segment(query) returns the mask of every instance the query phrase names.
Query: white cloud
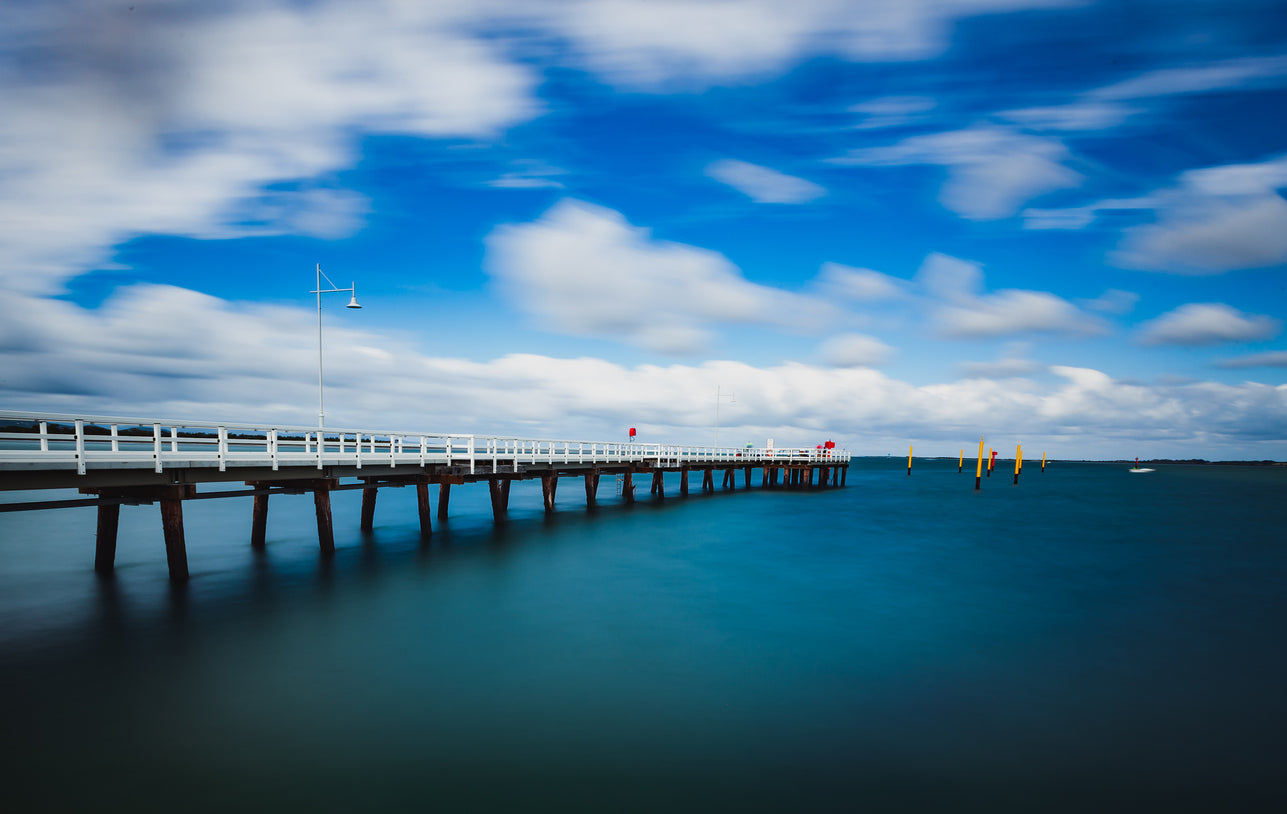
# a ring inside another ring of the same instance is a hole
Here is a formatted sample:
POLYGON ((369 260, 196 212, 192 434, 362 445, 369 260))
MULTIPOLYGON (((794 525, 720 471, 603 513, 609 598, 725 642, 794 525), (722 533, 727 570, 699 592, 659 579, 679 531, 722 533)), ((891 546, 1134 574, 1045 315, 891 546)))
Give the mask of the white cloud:
POLYGON ((1287 56, 1271 56, 1233 59, 1204 65, 1162 69, 1149 72, 1127 80, 1093 90, 1086 94, 1089 99, 1113 101, 1133 100, 1245 87, 1259 81, 1287 76, 1287 56))
POLYGON ((1185 305, 1140 325, 1139 338, 1144 344, 1162 345, 1201 346, 1229 342, 1264 340, 1276 336, 1281 327, 1281 322, 1267 316, 1246 314, 1222 303, 1196 303, 1185 305))
POLYGON ((827 54, 855 61, 917 60, 937 56, 946 49, 952 24, 958 19, 978 14, 1069 5, 1069 0, 872 0, 861 3, 836 0, 572 0, 563 3, 531 4, 530 14, 571 41, 578 61, 617 86, 651 90, 678 87, 692 89, 759 78, 787 68, 810 55, 827 54))
POLYGON ((1287 367, 1287 351, 1273 351, 1220 360, 1216 363, 1217 367, 1229 369, 1239 369, 1265 367, 1287 367))
POLYGON ((1083 177, 1063 164, 1069 157, 1066 148, 1056 140, 1021 133, 1011 128, 988 125, 980 125, 964 130, 914 136, 890 146, 858 149, 832 161, 842 164, 872 166, 894 166, 918 164, 940 165, 949 168, 949 176, 940 193, 939 200, 946 208, 970 220, 992 220, 1012 216, 1028 201, 1051 191, 1078 186, 1083 177))
POLYGON ((832 310, 822 302, 747 281, 730 261, 716 252, 678 243, 653 240, 648 230, 633 226, 613 210, 573 201, 563 201, 535 222, 497 227, 487 239, 486 269, 512 301, 550 330, 573 335, 619 339, 664 353, 692 353, 705 347, 713 327, 722 323, 761 324, 809 329, 827 320, 832 310))
POLYGON ((1277 192, 1287 185, 1287 157, 1278 157, 1257 163, 1221 166, 1189 171, 1181 175, 1173 187, 1152 195, 1158 209, 1158 222, 1128 228, 1112 260, 1123 267, 1193 275, 1216 274, 1238 269, 1271 267, 1287 262, 1287 203, 1277 192))
POLYGON ((724 159, 709 164, 705 170, 706 175, 737 190, 758 203, 775 203, 794 204, 807 203, 826 194, 826 190, 813 182, 785 174, 773 169, 733 159, 724 159))
MULTIPOLYGON (((710 443, 713 388, 717 382, 738 394, 721 414, 721 439, 738 444, 773 436, 781 446, 810 445, 832 436, 862 454, 882 454, 916 439, 920 448, 954 454, 960 442, 985 432, 991 441, 1011 437, 1060 457, 1120 457, 1131 454, 1264 458, 1287 458, 1287 387, 1248 383, 1129 384, 1085 368, 1052 367, 1059 380, 1048 385, 1025 379, 972 378, 917 387, 866 367, 822 367, 792 363, 761 367, 728 361, 708 361, 699 365, 625 366, 599 359, 513 354, 486 361, 428 357, 390 336, 362 329, 365 312, 348 315, 327 324, 327 425, 367 429, 520 434, 530 437, 596 439, 620 437, 623 427, 639 426, 649 439, 688 443, 710 443)), ((121 290, 96 311, 63 301, 17 294, 0 300, 0 343, 7 362, 0 374, 0 396, 9 409, 242 421, 270 421, 299 426, 312 425, 316 403, 316 344, 312 309, 235 304, 170 286, 139 286, 121 290)))
POLYGON ((859 302, 877 302, 899 299, 906 296, 907 288, 906 281, 869 269, 851 267, 832 262, 824 262, 817 280, 817 286, 824 295, 859 302))
POLYGON ((1066 300, 1048 292, 1021 290, 1003 290, 983 295, 983 273, 978 264, 933 252, 926 259, 917 275, 917 281, 936 303, 929 319, 940 335, 950 338, 971 339, 1017 334, 1050 333, 1073 335, 1093 335, 1105 333, 1108 327, 1103 321, 1082 311, 1066 300))
POLYGON ((1121 315, 1131 313, 1139 299, 1138 294, 1117 289, 1109 289, 1098 298, 1091 300, 1083 300, 1078 302, 1086 309, 1108 314, 1121 315))
POLYGON ((864 118, 854 128, 860 130, 879 129, 906 125, 915 121, 923 114, 934 108, 936 104, 932 98, 917 96, 890 96, 874 98, 854 105, 849 108, 852 112, 863 114, 864 118))
POLYGON ((833 337, 822 344, 819 349, 820 355, 825 363, 834 367, 872 367, 882 365, 894 351, 890 346, 871 336, 850 333, 833 337))
POLYGON ((350 192, 317 188, 310 180, 353 162, 357 134, 377 133, 486 138, 540 111, 532 95, 537 80, 531 69, 505 61, 493 44, 461 34, 459 15, 445 5, 322 3, 305 5, 232 5, 199 11, 139 5, 136 12, 93 3, 32 7, 0 6, 0 37, 12 60, 0 72, 6 111, 0 122, 0 245, 0 281, 17 290, 54 291, 62 280, 106 259, 112 246, 144 233, 207 237, 291 233, 328 237, 345 236, 360 226, 366 203, 350 192))
POLYGON ((974 378, 999 379, 1014 378, 1028 376, 1046 369, 1044 365, 1033 360, 1010 357, 991 362, 966 362, 961 365, 962 371, 968 376, 974 378))
POLYGON ((1061 105, 1028 108, 1006 111, 998 115, 1028 129, 1066 131, 1092 131, 1108 129, 1119 125, 1131 115, 1138 112, 1138 108, 1115 103, 1082 101, 1061 105))

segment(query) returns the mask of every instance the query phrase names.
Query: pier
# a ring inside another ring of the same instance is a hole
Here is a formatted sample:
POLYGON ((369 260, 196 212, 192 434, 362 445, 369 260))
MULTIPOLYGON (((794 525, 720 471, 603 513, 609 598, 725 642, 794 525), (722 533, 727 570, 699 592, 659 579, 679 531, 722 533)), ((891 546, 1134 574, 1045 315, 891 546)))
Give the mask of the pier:
POLYGON ((320 553, 334 553, 331 492, 362 489, 361 529, 372 529, 379 489, 415 486, 421 535, 427 539, 433 534, 431 487, 437 486, 437 518, 447 519, 452 486, 487 483, 494 522, 504 521, 514 480, 540 479, 545 512, 553 512, 560 478, 581 478, 587 509, 596 505, 601 476, 619 477, 622 502, 634 503, 637 480, 649 480, 650 500, 666 500, 664 473, 680 473, 679 496, 689 496, 691 476, 700 472, 700 491, 713 492, 717 472, 723 489, 751 488, 755 469, 760 471, 760 488, 820 488, 845 486, 850 455, 846 450, 827 448, 744 448, 620 442, 527 439, 514 437, 281 426, 0 411, 0 491, 76 489, 85 497, 0 503, 0 512, 96 506, 98 514, 94 568, 102 574, 113 571, 121 505, 159 505, 170 578, 177 583, 189 579, 183 519, 185 501, 253 496, 250 545, 264 547, 270 496, 313 494, 320 553))

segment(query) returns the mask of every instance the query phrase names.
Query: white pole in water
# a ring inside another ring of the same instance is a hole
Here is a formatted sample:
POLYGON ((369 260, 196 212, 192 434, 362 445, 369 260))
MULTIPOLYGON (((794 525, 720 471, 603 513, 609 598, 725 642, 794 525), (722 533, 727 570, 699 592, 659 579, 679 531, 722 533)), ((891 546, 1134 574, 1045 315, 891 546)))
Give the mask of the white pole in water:
POLYGON ((322 317, 321 302, 321 294, 347 292, 351 294, 351 300, 345 307, 357 310, 363 307, 356 301, 355 284, 351 284, 350 288, 339 288, 321 271, 319 262, 316 266, 316 288, 313 292, 316 296, 318 335, 318 425, 319 429, 324 426, 323 385, 322 317), (332 288, 326 289, 321 289, 321 281, 324 277, 332 288))

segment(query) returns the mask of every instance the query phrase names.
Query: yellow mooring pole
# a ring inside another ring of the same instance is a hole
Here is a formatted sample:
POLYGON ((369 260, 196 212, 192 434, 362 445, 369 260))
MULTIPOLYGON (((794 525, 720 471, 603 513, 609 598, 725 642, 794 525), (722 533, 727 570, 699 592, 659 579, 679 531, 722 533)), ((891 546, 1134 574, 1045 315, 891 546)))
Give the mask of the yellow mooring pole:
POLYGON ((1044 451, 1042 454, 1041 472, 1045 473, 1044 471, 1046 464, 1046 454, 1044 451))
POLYGON ((958 473, 963 472, 963 447, 960 452, 960 457, 958 463, 958 473))
POLYGON ((979 444, 978 457, 976 468, 976 473, 975 490, 979 490, 981 485, 983 458, 984 440, 982 436, 981 436, 979 444))
POLYGON ((1021 471, 1022 461, 1022 452, 1021 445, 1017 445, 1016 450, 1016 455, 1014 477, 1013 484, 1018 485, 1019 476, 1021 471))
POLYGON ((912 455, 913 447, 909 444, 909 451, 907 471, 908 476, 912 475, 911 474, 912 466, 912 455))

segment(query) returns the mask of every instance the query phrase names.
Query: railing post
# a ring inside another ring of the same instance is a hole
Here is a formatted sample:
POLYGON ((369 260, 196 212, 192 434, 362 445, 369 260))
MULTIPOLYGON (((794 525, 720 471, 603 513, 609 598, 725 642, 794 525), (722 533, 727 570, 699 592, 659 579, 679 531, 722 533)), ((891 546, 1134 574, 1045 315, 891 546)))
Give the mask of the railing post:
POLYGON ((153 443, 154 469, 156 473, 161 473, 163 469, 161 458, 162 444, 162 437, 160 423, 153 423, 153 443))
POLYGON ((110 427, 111 447, 111 451, 115 453, 119 452, 119 445, 118 424, 111 424, 110 427))
POLYGON ((468 438, 468 451, 470 463, 470 471, 471 475, 475 473, 475 437, 471 434, 468 438))
POLYGON ((220 472, 226 471, 227 439, 227 431, 225 427, 220 426, 218 429, 218 468, 220 472))
MULTIPOLYGON (((355 446, 356 466, 357 470, 362 468, 362 434, 359 432, 355 434, 355 446)), ((343 433, 341 433, 341 440, 343 437, 343 433)))
MULTIPOLYGON (((316 435, 316 441, 317 469, 323 469, 323 430, 319 429, 316 435)), ((328 518, 329 516, 329 493, 327 497, 327 504, 328 518)))
POLYGON ((427 445, 427 437, 422 435, 420 438, 419 464, 422 469, 426 465, 427 445))
POLYGON ((41 421, 39 423, 40 445, 40 452, 49 452, 47 422, 41 421))
POLYGON ((268 431, 268 439, 269 451, 271 459, 271 467, 273 471, 279 470, 279 459, 278 432, 275 428, 268 431))
POLYGON ((84 425, 83 420, 77 419, 75 422, 75 452, 78 474, 85 475, 85 456, 84 433, 84 425))

